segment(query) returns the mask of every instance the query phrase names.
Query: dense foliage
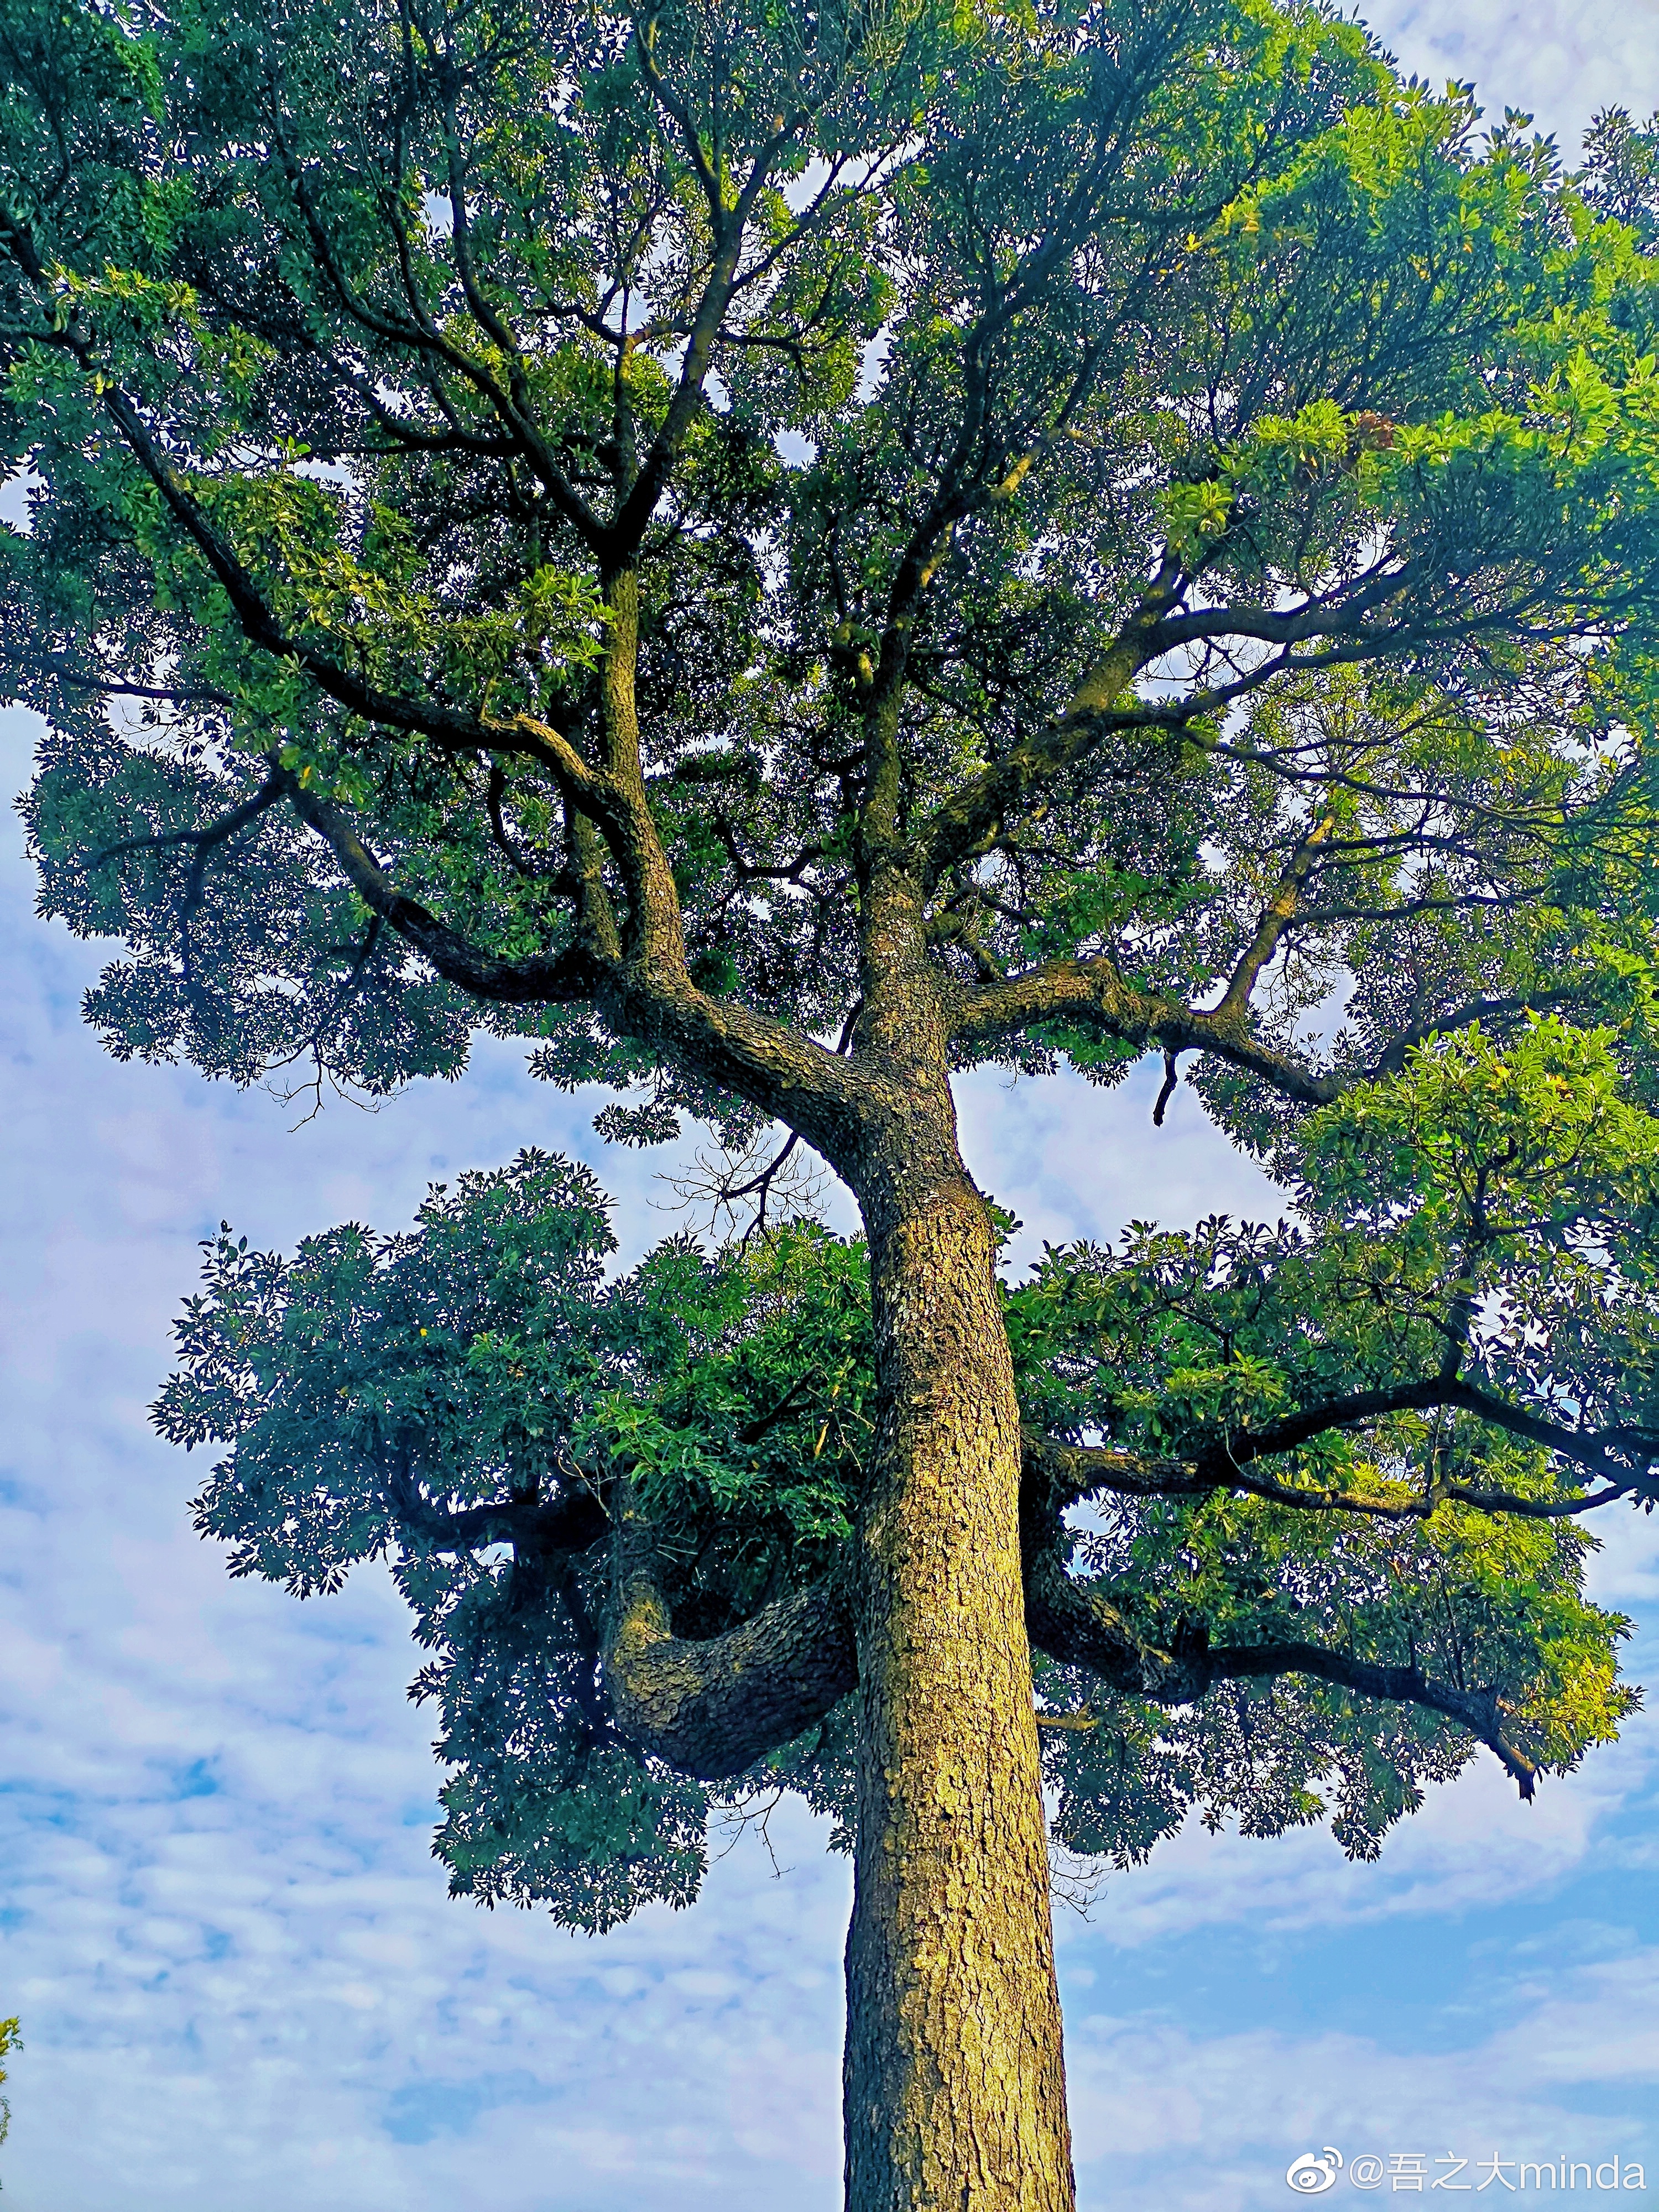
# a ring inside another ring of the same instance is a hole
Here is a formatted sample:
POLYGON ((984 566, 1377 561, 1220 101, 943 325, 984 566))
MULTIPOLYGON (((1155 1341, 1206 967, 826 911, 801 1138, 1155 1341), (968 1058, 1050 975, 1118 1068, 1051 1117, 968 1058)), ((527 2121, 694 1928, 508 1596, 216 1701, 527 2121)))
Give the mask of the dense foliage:
MULTIPOLYGON (((585 1170, 528 1152, 507 1170, 434 1189, 412 1233, 384 1239, 353 1224, 308 1242, 289 1262, 222 1235, 208 1250, 204 1289, 179 1328, 183 1364, 156 1407, 161 1432, 185 1444, 236 1439, 198 1502, 198 1526, 231 1545, 231 1571, 281 1578, 300 1595, 332 1589, 357 1561, 387 1554, 432 1657, 413 1687, 441 1713, 440 1755, 457 1767, 437 1847, 458 1890, 485 1900, 545 1899, 574 1925, 606 1926, 651 1894, 688 1903, 700 1884, 711 1789, 677 1776, 621 1739, 606 1714, 597 1663, 609 1568, 600 1546, 550 1580, 530 1538, 537 1510, 571 1484, 601 1490, 611 1455, 626 1452, 643 1499, 663 1530, 662 1560, 678 1625, 688 1633, 714 1636, 791 1583, 811 1581, 842 1546, 870 1390, 867 1288, 859 1250, 805 1224, 710 1260, 682 1237, 620 1279, 603 1273, 611 1244, 601 1199, 585 1170)), ((777 1762, 820 1802, 841 1802, 843 1716, 777 1762)))
MULTIPOLYGON (((512 1557, 544 1501, 626 1459, 660 1533, 665 1586, 680 1632, 709 1638, 833 1565, 854 1512, 872 1419, 867 1273, 863 1249, 804 1221, 708 1255, 682 1237, 618 1277, 600 1199, 586 1171, 529 1152, 506 1170, 434 1190, 412 1233, 382 1239, 354 1224, 307 1243, 290 1262, 221 1236, 179 1334, 182 1364, 156 1408, 161 1432, 186 1444, 235 1439, 198 1503, 198 1526, 230 1544, 233 1571, 282 1578, 301 1595, 331 1589, 356 1561, 388 1554, 432 1658, 414 1686, 441 1711, 440 1756, 455 1766, 437 1848, 460 1893, 550 1903, 576 1925, 605 1925, 650 1894, 684 1903, 696 1892, 708 1808, 784 1783, 844 1814, 849 1742, 845 1708, 727 1788, 688 1782, 617 1736, 597 1668, 607 1565, 599 1546, 556 1578, 512 1557)), ((1440 1359, 1449 1312, 1473 1337, 1484 1389, 1620 1433, 1653 1429, 1659 1350, 1659 1120, 1620 1098, 1614 1037, 1540 1019, 1496 1057, 1471 1030, 1310 1118, 1276 1162, 1299 1202, 1296 1226, 1206 1221, 1190 1235, 1134 1226, 1119 1248, 1054 1249, 1006 1300, 1023 1404, 1049 1435, 1115 1447, 1115 1493, 1073 1522, 1069 1565, 1159 1652, 1200 1621, 1216 1644, 1263 1644, 1340 1621, 1347 1654, 1497 1693, 1506 1740, 1534 1767, 1567 1770, 1631 1708, 1613 1662, 1626 1623, 1583 1598, 1585 1547, 1547 1447, 1464 1407, 1397 1406, 1354 1428, 1318 1426, 1281 1460, 1280 1425, 1440 1359), (1233 1443, 1232 1481, 1158 1496, 1220 1437, 1233 1443), (1498 1492, 1520 1510, 1498 1518, 1479 1502, 1498 1492)), ((1304 1677, 1229 1684, 1180 1711, 1051 1661, 1037 1674, 1062 1842, 1127 1863, 1198 1808, 1262 1835, 1328 1814, 1346 1849, 1368 1855, 1386 1827, 1476 1748, 1455 1718, 1304 1677)))
MULTIPOLYGON (((1250 7, 937 19, 918 6, 757 26, 720 156, 753 199, 709 396, 672 380, 710 275, 706 183, 674 124, 679 100, 719 100, 730 34, 698 15, 590 13, 41 10, 13 0, 7 18, 8 451, 39 478, 30 532, 4 538, 6 665, 53 726, 29 813, 52 914, 128 942, 88 1010, 118 1053, 181 1054, 241 1080, 298 1061, 372 1091, 459 1067, 479 1020, 542 1036, 541 1073, 648 1083, 606 1126, 625 1139, 665 1135, 675 1103, 752 1118, 585 1004, 447 985, 371 910, 283 792, 284 776, 357 811, 398 890, 499 957, 550 960, 592 935, 575 902, 560 734, 580 750, 599 720, 610 533, 639 519, 638 712, 652 818, 674 868, 693 979, 832 1036, 859 1000, 855 825, 867 710, 908 568, 934 563, 908 661, 899 811, 925 837, 940 959, 966 977, 1085 952, 1177 1003, 1227 975, 1286 864, 1316 885, 1256 1018, 1278 1036, 1354 976, 1336 1064, 1355 1064, 1461 1000, 1536 1000, 1589 981, 1642 927, 1597 865, 1631 771, 1616 732, 1646 711, 1648 651, 1586 652, 1643 617, 1654 590, 1655 296, 1638 132, 1604 124, 1583 194, 1564 187, 1550 147, 1508 124, 1483 137, 1471 98, 1399 86, 1352 26, 1250 7), (1024 755, 1148 610, 1148 564, 1167 593, 1139 701, 1037 773, 1024 755), (778 70, 804 104, 769 165, 778 70), (607 521, 602 493, 642 467, 607 521)), ((1116 1070, 1142 1043, 1060 1006, 957 1048, 1116 1070)))

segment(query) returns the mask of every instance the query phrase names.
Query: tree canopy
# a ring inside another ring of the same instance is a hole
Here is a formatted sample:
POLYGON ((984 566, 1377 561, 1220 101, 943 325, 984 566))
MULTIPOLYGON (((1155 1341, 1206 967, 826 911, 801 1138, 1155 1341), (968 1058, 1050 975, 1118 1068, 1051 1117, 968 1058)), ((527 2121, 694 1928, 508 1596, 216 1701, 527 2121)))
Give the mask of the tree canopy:
POLYGON ((462 1068, 475 1031, 524 1038, 549 1082, 612 1087, 597 1127, 624 1147, 707 1122, 730 1154, 719 1193, 762 1217, 728 1249, 680 1238, 617 1275, 595 1183, 539 1152, 434 1192, 411 1232, 337 1228, 288 1259, 217 1242, 157 1417, 169 1436, 231 1445, 197 1506, 234 1565, 312 1592, 383 1554, 414 1607, 450 1775, 439 1845, 457 1888, 604 1927, 644 1898, 694 1894, 710 1804, 777 1782, 835 1811, 859 1858, 848 2063, 853 2204, 1069 2203, 1042 1844, 1041 1778, 1077 1850, 1133 1859, 1193 1810, 1264 1833, 1325 1815, 1356 1852, 1484 1744, 1527 1795, 1618 1727, 1620 1621, 1583 1593, 1592 1516, 1659 1498, 1653 720, 1659 679, 1659 125, 1600 117, 1575 174, 1525 118, 1401 77, 1364 28, 1318 5, 744 0, 718 7, 516 0, 375 0, 348 15, 294 0, 0 0, 0 436, 31 484, 28 527, 0 535, 0 666, 51 726, 26 811, 46 915, 121 945, 86 1009, 117 1056, 187 1059, 210 1076, 380 1092, 462 1068), (988 1062, 1034 1079, 1067 1062, 1105 1092, 1150 1050, 1227 1133, 1284 1186, 1283 1222, 1144 1225, 997 1279, 998 1221, 957 1149, 951 1076, 988 1062), (816 1153, 853 1191, 865 1240, 778 1215, 784 1163, 816 1153), (976 2057, 937 2024, 955 2004, 1009 2039, 976 2057), (962 1933, 994 1910, 1018 1940, 962 1933))
MULTIPOLYGON (((1487 1742, 1526 1791, 1611 1735, 1634 1699, 1613 1665, 1627 1623, 1583 1600, 1584 1510, 1628 1485, 1629 1459, 1573 1431, 1652 1428, 1659 1317, 1650 1248, 1659 1125, 1618 1101, 1613 1039, 1542 1019, 1498 1060, 1471 1033, 1313 1117, 1292 1166, 1302 1219, 1271 1231, 1213 1218, 1189 1234, 1133 1226, 1120 1247, 1054 1249, 1006 1300, 1022 1402, 1048 1436, 1103 1441, 1034 1446, 1028 1486, 1036 1681, 1062 1844, 1127 1865, 1197 1809, 1262 1836, 1328 1816, 1349 1851, 1370 1856, 1386 1827, 1487 1742), (1414 1378, 1441 1364, 1445 1313, 1462 1300, 1480 1312, 1479 1382, 1435 1403, 1414 1378), (1048 1515, 1086 1498, 1095 1509, 1057 1544, 1048 1515)), ((641 1755, 614 1723, 596 1676, 606 1602, 605 1470, 621 1457, 659 1534, 664 1591, 681 1636, 714 1638, 831 1571, 848 1538, 872 1422, 868 1272, 863 1247, 803 1221, 708 1255, 683 1235, 618 1276, 601 1198, 586 1170, 532 1153, 434 1190, 412 1231, 385 1238, 351 1224, 307 1243, 290 1261, 221 1235, 179 1332, 180 1366, 156 1407, 161 1432, 185 1446, 234 1439, 197 1503, 198 1527, 231 1547, 230 1567, 319 1594, 365 1559, 388 1555, 430 1657, 412 1691, 440 1713, 447 1819, 435 1844, 459 1894, 549 1905, 573 1925, 603 1929, 651 1896, 683 1905, 696 1894, 710 1807, 787 1785, 848 1823, 851 1746, 846 1704, 723 1780, 641 1755)))
POLYGON ((624 1141, 663 1135, 676 1106, 752 1117, 780 1102, 736 1010, 833 1039, 860 1001, 858 849, 874 789, 922 886, 934 963, 957 985, 955 1054, 1116 1069, 1151 1042, 1214 1054, 1204 1080, 1247 1138, 1267 1095, 1305 1103, 1461 1012, 1547 1001, 1610 965, 1601 854, 1630 777, 1615 734, 1646 711, 1654 560, 1652 285, 1637 132, 1612 125, 1580 193, 1516 124, 1482 134, 1472 97, 1398 83, 1355 26, 1258 7, 944 16, 920 5, 732 21, 703 10, 210 11, 33 10, 14 2, 8 21, 9 451, 40 480, 30 532, 7 535, 6 665, 54 730, 31 811, 50 913, 129 944, 88 1009, 117 1051, 180 1054, 242 1080, 298 1059, 371 1091, 459 1067, 479 1022, 541 1037, 538 1073, 649 1089, 606 1123, 624 1141), (659 1039, 615 996, 647 920, 627 880, 647 836, 672 871, 690 978, 726 1016, 659 1039), (618 624, 636 634, 640 791, 589 757, 618 624), (1304 1064, 1290 1041, 1342 980, 1354 981, 1338 1033, 1304 1064))

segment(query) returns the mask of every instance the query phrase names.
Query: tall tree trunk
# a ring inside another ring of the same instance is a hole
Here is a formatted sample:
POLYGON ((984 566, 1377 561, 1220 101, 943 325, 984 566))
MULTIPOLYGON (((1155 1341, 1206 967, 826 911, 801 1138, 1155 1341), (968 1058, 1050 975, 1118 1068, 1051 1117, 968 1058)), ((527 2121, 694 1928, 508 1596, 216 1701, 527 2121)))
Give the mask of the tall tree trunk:
POLYGON ((921 1145, 861 1192, 870 1237, 881 1416, 861 1527, 858 1630, 861 1699, 855 1901, 848 1938, 845 2106, 848 2212, 1070 2212, 1074 2203, 1037 1747, 1023 1602, 1018 1522, 1018 1420, 1010 1354, 994 1285, 992 1221, 957 1155, 947 1083, 939 1071, 939 1121, 920 1099, 911 1131, 921 1145))

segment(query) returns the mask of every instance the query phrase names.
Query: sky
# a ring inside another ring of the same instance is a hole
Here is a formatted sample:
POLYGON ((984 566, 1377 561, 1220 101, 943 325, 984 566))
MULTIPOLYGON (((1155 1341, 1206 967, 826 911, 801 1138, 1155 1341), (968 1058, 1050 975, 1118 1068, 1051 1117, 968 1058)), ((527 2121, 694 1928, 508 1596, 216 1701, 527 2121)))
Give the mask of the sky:
MULTIPOLYGON (((296 1128, 298 1109, 174 1070, 115 1066, 78 1021, 99 953, 37 921, 15 828, 0 830, 0 1131, 8 1151, 0 1225, 0 2012, 24 2019, 0 2174, 11 2212, 833 2212, 839 2201, 838 2070, 848 1870, 799 1808, 730 1839, 693 1911, 653 1908, 604 1940, 569 1936, 544 1917, 453 1904, 428 1850, 437 1781, 427 1721, 404 1697, 415 1663, 404 1611, 376 1571, 309 1605, 227 1577, 185 1510, 200 1468, 155 1440, 144 1420, 202 1239, 225 1217, 261 1246, 349 1218, 402 1226, 428 1183, 534 1144, 587 1157, 618 1194, 617 1231, 631 1255, 673 1226, 670 1194, 637 1160, 604 1160, 583 1103, 528 1081, 516 1051, 485 1044, 461 1084, 418 1086, 374 1115, 342 1105, 296 1128)), ((1579 2161, 1659 2185, 1659 1724, 1638 1717, 1620 1743, 1523 1808, 1490 1760, 1435 1794, 1370 1866, 1352 1866, 1318 1832, 1262 1844, 1187 1832, 1058 1921, 1080 2199, 1087 2212, 1131 2203, 1224 2212, 1287 2203, 1286 2166, 1307 2152, 1355 2158, 1407 2161, 1391 2178, 1503 2192, 1526 2161, 1579 2161)), ((1276 1202, 1181 1095, 1156 1133, 1149 1069, 1117 1092, 975 1079, 961 1092, 969 1164, 1039 1241, 1276 1202)), ((1474 79, 1491 107, 1528 107, 1569 147, 1599 103, 1659 106, 1659 8, 1650 0, 1432 1, 1370 11, 1408 69, 1474 79)), ((1648 1620, 1632 1672, 1659 1674, 1659 1528, 1630 1516, 1605 1528, 1595 1593, 1648 1620)), ((21 787, 35 728, 0 714, 0 782, 21 787)), ((1601 2203, 1652 2204, 1655 2190, 1622 2188, 1601 2203)))

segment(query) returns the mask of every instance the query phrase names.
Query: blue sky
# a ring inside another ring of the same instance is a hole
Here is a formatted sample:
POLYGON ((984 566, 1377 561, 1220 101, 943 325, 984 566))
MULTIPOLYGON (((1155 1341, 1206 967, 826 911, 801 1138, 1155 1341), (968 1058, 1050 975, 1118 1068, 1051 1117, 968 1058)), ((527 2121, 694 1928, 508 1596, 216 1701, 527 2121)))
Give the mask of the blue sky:
MULTIPOLYGON (((167 1365, 167 1325, 221 1216, 266 1244, 352 1215, 389 1227, 406 1220, 428 1181, 535 1144, 584 1153, 619 1192, 618 1231, 632 1252, 665 1231, 664 1192, 633 1158, 603 1162, 584 1107, 526 1080, 516 1054, 487 1046, 461 1085, 417 1089, 373 1115, 340 1106, 295 1132, 295 1110, 169 1070, 114 1066, 80 1027, 76 1006, 97 957, 35 920, 15 831, 0 830, 0 1115, 8 1166, 0 1238, 0 2010, 25 2017, 0 2175, 15 2212, 611 2212, 833 2210, 838 2201, 838 2059, 847 1874, 799 1810, 734 1843, 691 1913, 653 1911, 600 1942, 568 1937, 544 1917, 452 1905, 428 1850, 435 1783, 427 1722, 403 1698, 414 1662, 401 1607, 372 1572, 326 1603, 230 1582, 183 1511, 196 1469, 149 1436, 143 1410, 167 1365)), ((1286 2204, 1285 2165, 1307 2148, 1424 2155, 1430 2178, 1479 2181, 1486 2159, 1639 2160, 1659 2180, 1659 1726, 1638 1718, 1622 1743, 1522 1809, 1489 1761, 1434 1796, 1371 1867, 1350 1867, 1322 1834, 1261 1844, 1188 1833, 1059 1923, 1082 2203, 1091 2212, 1132 2201, 1218 2211, 1286 2204)), ((1165 1132, 1151 1131, 1149 1079, 1125 1088, 963 1086, 965 1138, 980 1176, 1041 1237, 1112 1231, 1132 1212, 1179 1221, 1265 1195, 1181 1093, 1165 1132)), ((1431 3, 1372 12, 1409 67, 1474 77, 1491 103, 1527 106, 1569 141, 1601 100, 1659 105, 1659 8, 1431 3)), ((1659 1528, 1629 1517, 1607 1529, 1597 1590, 1659 1627, 1659 1528)), ((0 781, 25 781, 31 729, 0 715, 0 781)))

